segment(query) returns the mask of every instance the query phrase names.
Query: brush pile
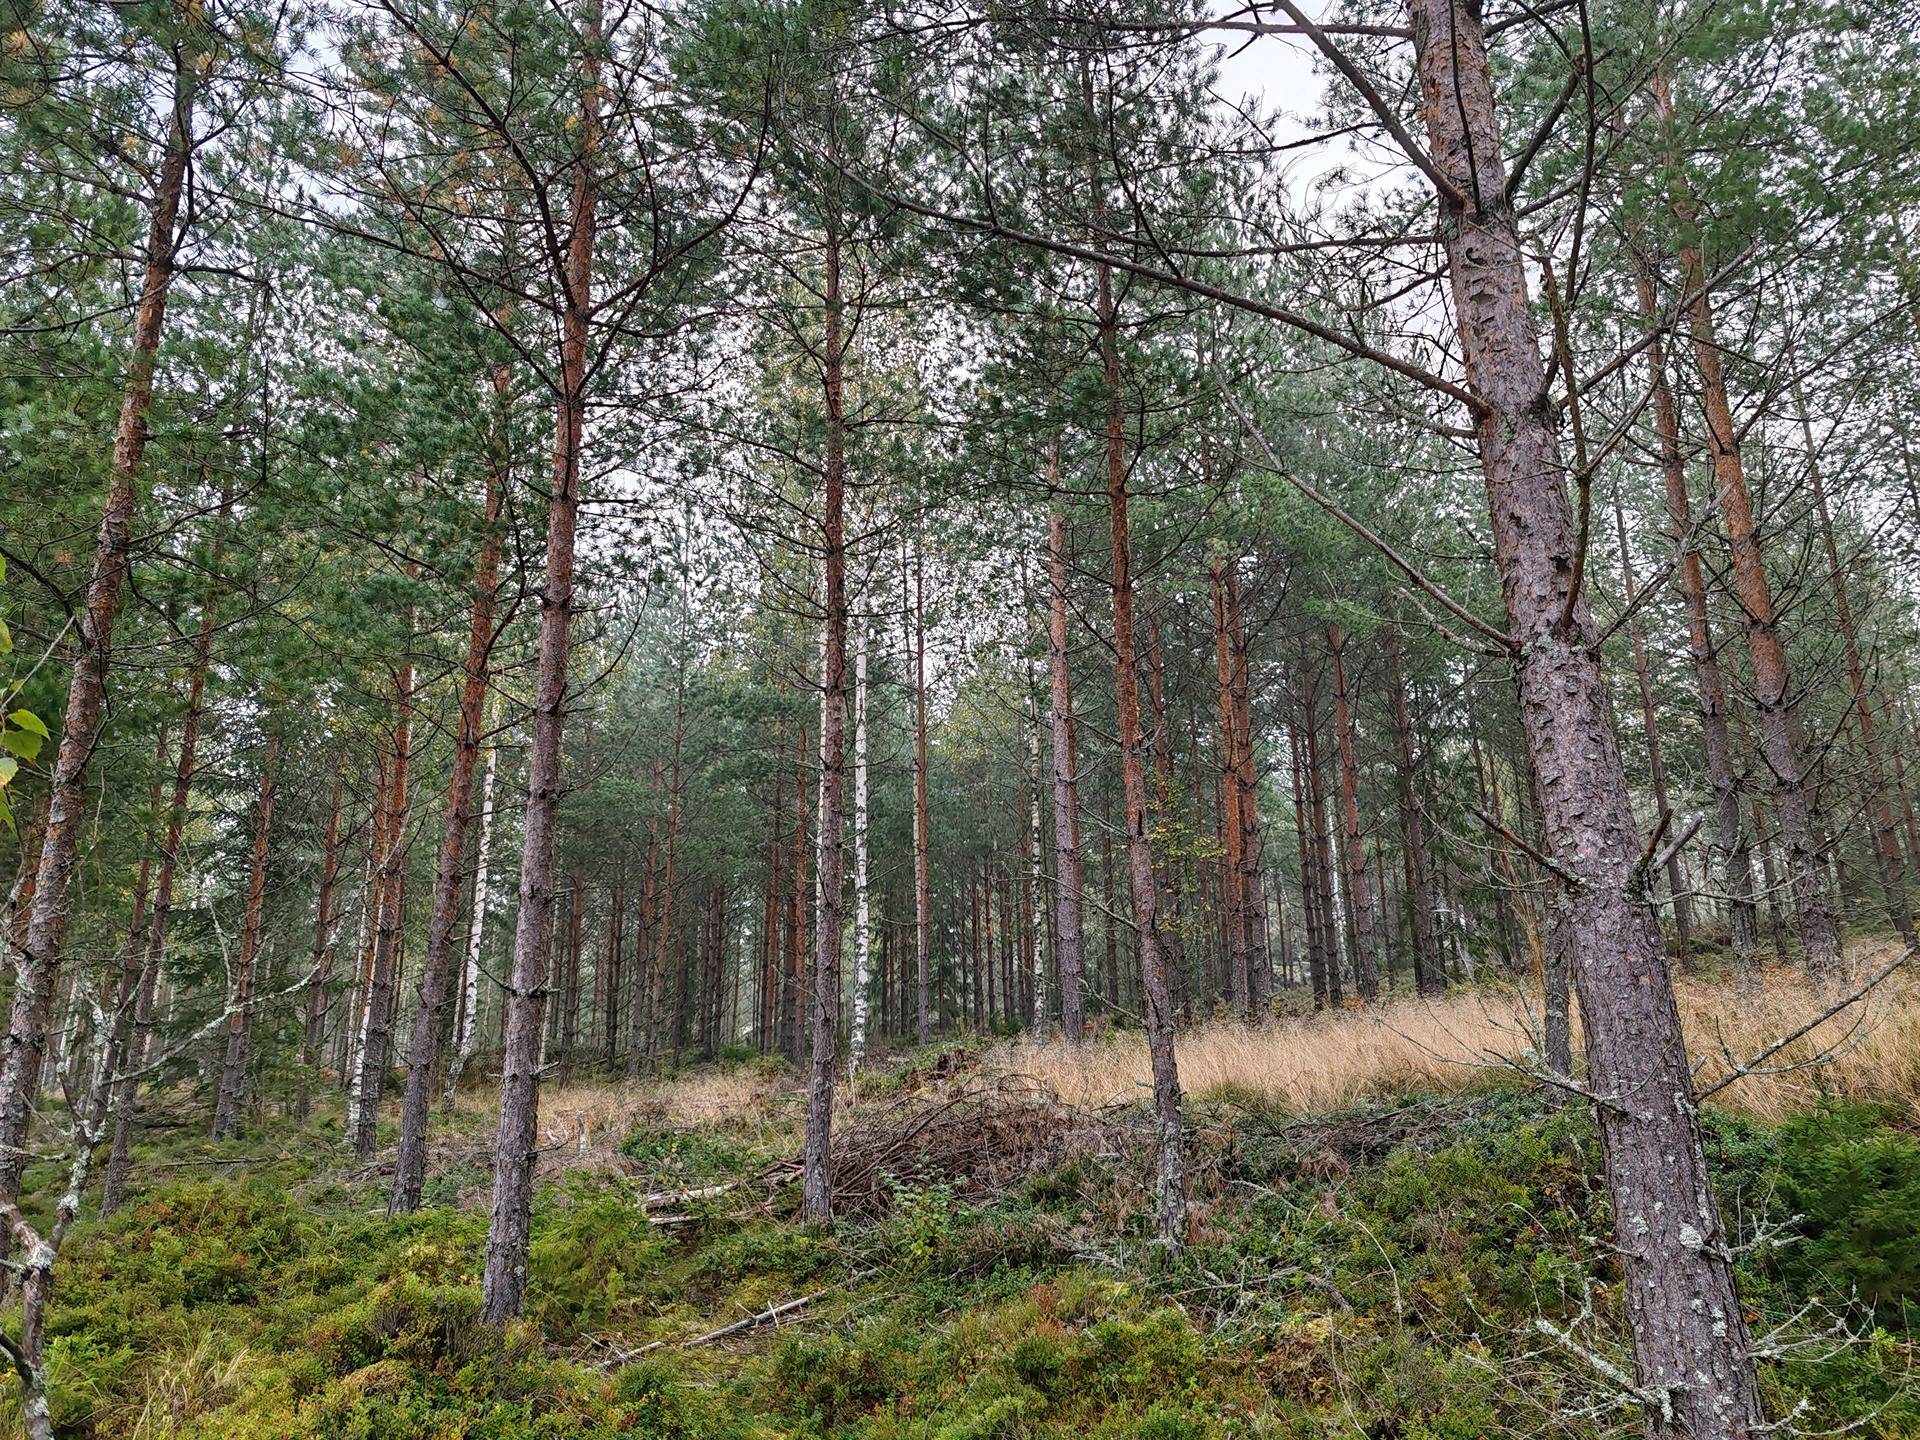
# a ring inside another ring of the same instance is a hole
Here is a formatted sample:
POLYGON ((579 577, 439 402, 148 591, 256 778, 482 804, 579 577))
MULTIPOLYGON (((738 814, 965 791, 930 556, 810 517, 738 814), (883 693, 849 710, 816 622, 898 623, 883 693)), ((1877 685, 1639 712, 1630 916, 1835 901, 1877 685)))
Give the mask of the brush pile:
POLYGON ((834 1207, 836 1215, 869 1217, 885 1213, 898 1186, 950 1185, 957 1197, 977 1204, 1002 1196, 1035 1175, 1079 1159, 1116 1157, 1132 1149, 1134 1128, 1120 1111, 1080 1109, 1063 1103, 1050 1089, 1024 1076, 969 1074, 936 1093, 907 1094, 888 1106, 864 1111, 844 1126, 835 1146, 833 1170, 834 1207))

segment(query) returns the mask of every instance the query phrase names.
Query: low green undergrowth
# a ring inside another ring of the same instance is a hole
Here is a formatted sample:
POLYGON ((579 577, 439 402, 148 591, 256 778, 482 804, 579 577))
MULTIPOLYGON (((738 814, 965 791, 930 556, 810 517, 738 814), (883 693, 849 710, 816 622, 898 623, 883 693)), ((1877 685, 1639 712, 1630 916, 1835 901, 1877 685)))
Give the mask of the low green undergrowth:
MULTIPOLYGON (((694 1202, 670 1224, 654 1225, 637 1202, 662 1172, 705 1184, 758 1172, 766 1157, 718 1128, 628 1141, 640 1180, 579 1176, 543 1188, 536 1207, 526 1320, 501 1332, 478 1321, 486 1213, 444 1207, 389 1221, 376 1188, 273 1167, 269 1174, 167 1184, 77 1232, 61 1260, 51 1325, 54 1404, 60 1434, 70 1437, 553 1440, 1202 1440, 1231 1436, 1468 1440, 1505 1433, 1584 1440, 1616 1432, 1626 1411, 1590 1357, 1628 1364, 1596 1142, 1584 1113, 1497 1088, 1300 1121, 1224 1105, 1195 1116, 1208 1166, 1189 1247, 1171 1257, 1154 1248, 1120 1158, 1093 1155, 1034 1176, 993 1204, 969 1203, 943 1184, 897 1191, 884 1219, 809 1231, 751 1191, 694 1202), (712 1345, 683 1342, 800 1295, 807 1306, 712 1345)), ((1920 1273, 1920 1146, 1889 1111, 1830 1106, 1774 1128, 1710 1114, 1709 1138, 1755 1334, 1772 1337, 1764 1383, 1774 1412, 1884 1440, 1920 1433, 1920 1406, 1907 1391, 1920 1273)))

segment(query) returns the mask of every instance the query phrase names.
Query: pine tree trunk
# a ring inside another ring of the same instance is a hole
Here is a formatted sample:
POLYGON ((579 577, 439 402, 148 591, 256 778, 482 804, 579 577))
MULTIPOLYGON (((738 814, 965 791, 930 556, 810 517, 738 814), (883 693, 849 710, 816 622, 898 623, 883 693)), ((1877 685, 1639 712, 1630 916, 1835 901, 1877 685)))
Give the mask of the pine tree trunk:
MULTIPOLYGON (((193 142, 192 124, 198 74, 192 50, 177 47, 168 133, 149 213, 142 287, 135 312, 128 366, 114 439, 110 477, 83 607, 76 629, 77 647, 66 698, 60 742, 49 782, 49 799, 30 907, 20 945, 6 1035, 0 1050, 0 1206, 17 1202, 40 1076, 50 1009, 59 975, 72 880, 87 808, 87 768, 99 735, 112 634, 131 557, 132 527, 138 500, 155 370, 179 240, 177 224, 193 142)), ((10 1250, 9 1233, 0 1231, 0 1257, 10 1250)))
POLYGON ((356 1158, 363 1162, 371 1157, 376 1143, 378 1113, 389 1065, 393 1007, 404 918, 404 872, 408 848, 403 837, 409 808, 409 778, 411 755, 411 723, 415 702, 413 669, 409 661, 395 674, 396 720, 392 738, 392 764, 387 790, 387 845, 379 874, 380 901, 376 914, 374 944, 364 995, 365 1019, 355 1078, 352 1136, 356 1158))
MULTIPOLYGON (((205 694, 216 615, 212 590, 202 601, 201 624, 195 638, 181 732, 180 747, 154 891, 140 979, 134 1000, 133 1025, 126 1061, 127 1076, 117 1081, 113 1102, 113 1132, 101 1203, 102 1216, 112 1214, 122 1202, 130 1173, 132 1140, 137 1123, 138 1081, 135 1074, 144 1064, 179 866, 193 780, 197 772, 197 744, 205 707, 205 694)), ((230 514, 232 491, 230 485, 223 487, 209 569, 218 572, 224 523, 230 514)))
MULTIPOLYGON (((1743 612, 1761 754, 1771 775, 1774 814, 1785 846, 1802 949, 1809 972, 1821 978, 1835 974, 1840 962, 1840 944, 1809 787, 1812 767, 1802 752, 1799 715, 1743 464, 1740 440, 1731 413, 1701 251, 1697 240, 1680 247, 1682 283, 1691 299, 1687 312, 1690 339, 1699 376, 1717 497, 1727 537, 1734 591, 1743 612)), ((1657 115, 1666 126, 1674 123, 1673 107, 1664 73, 1656 71, 1652 85, 1657 115)), ((1684 231, 1697 228, 1693 201, 1678 185, 1672 205, 1684 231)))
POLYGON ((1345 665, 1346 636, 1342 626, 1330 623, 1327 633, 1332 659, 1334 720, 1339 776, 1340 804, 1348 915, 1353 935, 1355 979, 1363 1001, 1378 1001, 1380 988, 1375 932, 1376 920, 1367 870, 1366 852, 1360 825, 1355 731, 1352 702, 1345 665))
POLYGON ((1238 762, 1233 778, 1241 830, 1239 850, 1241 871, 1240 888, 1249 972, 1249 1005, 1254 1019, 1263 1025, 1271 1018, 1272 972, 1258 802, 1258 775, 1253 738, 1251 702, 1251 667, 1236 565, 1228 563, 1223 574, 1232 662, 1231 683, 1238 762))
MULTIPOLYGON (((1080 1044, 1084 1037, 1084 1006, 1083 869, 1078 802, 1078 776, 1068 648, 1066 518, 1055 510, 1049 523, 1049 565, 1050 587, 1049 658, 1053 768, 1053 807, 1056 883, 1055 900, 1063 1035, 1070 1044, 1080 1044)), ((1057 483, 1057 444, 1048 443, 1049 483, 1057 483)))
MULTIPOLYGON (((504 460, 497 456, 489 471, 463 675, 455 751, 448 784, 440 848, 408 1060, 394 1178, 389 1197, 389 1215, 409 1213, 419 1207, 425 1175, 427 1130, 434 1074, 440 1058, 444 1019, 454 975, 454 934, 464 873, 467 836, 472 815, 473 782, 482 736, 498 577, 498 524, 504 496, 504 460)), ((508 377, 495 375, 496 396, 504 392, 508 377)))
MULTIPOLYGON (((777 1037, 781 919, 781 859, 783 851, 783 774, 776 770, 769 830, 765 906, 763 922, 759 1036, 759 1047, 761 1055, 771 1055, 776 1047, 777 1037)), ((630 1061, 629 1079, 637 1079, 637 1066, 630 1061)), ((652 855, 650 847, 648 864, 651 871, 652 855)))
POLYGON ((1640 317, 1653 333, 1646 351, 1667 511, 1680 551, 1677 578, 1688 618, 1690 651, 1695 673, 1704 749, 1715 806, 1715 846, 1728 896, 1732 945, 1737 966, 1751 965, 1759 942, 1750 841, 1742 816, 1729 730, 1727 697, 1711 632, 1706 585, 1694 528, 1686 469, 1681 449, 1678 413, 1668 376, 1654 274, 1649 264, 1636 254, 1634 268, 1640 317))
POLYGON ((843 928, 845 771, 849 608, 846 583, 844 359, 839 235, 829 230, 825 252, 825 303, 824 384, 826 407, 826 450, 824 470, 824 547, 826 604, 821 709, 821 780, 817 836, 818 896, 813 973, 812 1046, 803 1152, 802 1209, 807 1221, 824 1224, 832 1215, 831 1124, 837 1070, 843 928))
POLYGON ((916 1040, 921 1046, 930 1042, 932 1031, 931 982, 931 892, 929 838, 930 813, 927 750, 925 603, 923 557, 917 545, 914 554, 913 653, 914 677, 914 871, 916 956, 916 1040))
POLYGON ((1318 675, 1306 699, 1304 754, 1306 765, 1306 792, 1311 830, 1311 855, 1324 964, 1327 1004, 1336 1010, 1344 1006, 1344 959, 1340 937, 1341 923, 1335 893, 1335 861, 1327 811, 1318 711, 1318 675))
POLYGON ((1251 980, 1247 934, 1248 918, 1244 888, 1245 866, 1242 850, 1246 832, 1241 813, 1242 798, 1238 706, 1234 690, 1236 662, 1230 638, 1225 587, 1226 561, 1216 558, 1210 565, 1210 586, 1214 621, 1218 719, 1220 735, 1219 822, 1223 855, 1221 878, 1222 920, 1227 940, 1229 990, 1236 1019, 1252 1019, 1251 980))
POLYGON ((579 1018, 582 989, 582 958, 586 880, 583 866, 576 864, 569 875, 565 943, 565 963, 561 996, 558 1082, 564 1086, 573 1084, 579 1037, 579 1018))
POLYGON ((1807 476, 1820 524, 1856 723, 1863 758, 1867 790, 1866 810, 1880 872, 1884 904, 1891 921, 1909 947, 1917 941, 1914 920, 1906 891, 1903 862, 1890 803, 1887 774, 1875 728, 1875 719, 1861 655, 1851 600, 1838 550, 1805 398, 1797 377, 1793 389, 1807 451, 1807 476))
POLYGON ((1311 818, 1303 775, 1308 763, 1303 750, 1301 725, 1296 724, 1289 729, 1291 786, 1294 808, 1303 921, 1313 1004, 1317 1011, 1328 1005, 1328 963, 1322 934, 1313 842, 1310 833, 1311 818))
MULTIPOLYGON (((626 1077, 630 1083, 639 1080, 643 1067, 650 1068, 654 1059, 657 1033, 656 1000, 660 983, 654 958, 659 927, 658 901, 659 825, 665 763, 657 757, 652 766, 648 810, 648 841, 642 883, 634 956, 635 982, 631 992, 630 1033, 626 1077)), ((778 829, 779 802, 776 790, 774 851, 777 855, 781 838, 778 829)))
POLYGON ((1443 957, 1433 929, 1434 899, 1426 833, 1419 788, 1413 730, 1398 634, 1389 633, 1386 651, 1386 682, 1400 775, 1402 820, 1405 843, 1406 880, 1413 938, 1415 988, 1418 994, 1431 997, 1443 993, 1447 983, 1443 957))
POLYGON ((1118 320, 1109 266, 1103 261, 1096 268, 1096 306, 1106 403, 1105 454, 1109 520, 1119 754, 1125 812, 1126 857, 1140 968, 1143 1020, 1149 1047, 1158 1138, 1156 1169, 1156 1229, 1161 1244, 1176 1247, 1184 1243, 1187 1223, 1185 1156, 1180 1084, 1174 1049, 1174 1019, 1160 909, 1159 885, 1151 847, 1149 809, 1139 705, 1121 370, 1118 346, 1118 320))
POLYGON ((538 1145, 537 1121, 543 998, 547 977, 570 629, 574 598, 574 559, 586 398, 588 333, 597 192, 592 161, 598 142, 601 0, 583 0, 582 118, 573 184, 565 274, 555 452, 537 658, 533 739, 529 754, 518 916, 507 1012, 491 1218, 483 1278, 483 1319, 500 1326, 522 1310, 527 1280, 533 1174, 538 1145))
POLYGON ((786 1049, 789 1060, 797 1066, 805 1060, 806 978, 805 954, 807 935, 809 864, 807 841, 808 823, 806 780, 807 729, 802 725, 798 739, 795 781, 795 818, 790 865, 791 882, 788 965, 786 981, 787 1019, 786 1049))
POLYGON ((1038 706, 1033 675, 1029 667, 1026 704, 1027 764, 1025 777, 1027 796, 1027 821, 1023 836, 1023 920, 1025 925, 1024 960, 1026 968, 1031 1020, 1036 1036, 1043 1036, 1051 1026, 1051 1006, 1047 990, 1046 957, 1043 942, 1042 898, 1044 887, 1040 810, 1041 770, 1038 706))
POLYGON ((278 734, 269 737, 261 769, 243 925, 226 1018, 226 1046, 212 1127, 212 1139, 225 1139, 237 1133, 241 1112, 244 1105, 258 961, 263 925, 263 910, 275 793, 275 777, 282 741, 278 734))
MULTIPOLYGON (((1643 633, 1637 619, 1629 619, 1627 625, 1631 660, 1634 669, 1648 759, 1650 785, 1656 804, 1656 825, 1665 835, 1671 828, 1671 814, 1665 764, 1643 633)), ((1680 869, 1679 852, 1676 848, 1667 857, 1665 868, 1681 964, 1684 970, 1692 970, 1691 915, 1690 897, 1680 869)), ((1635 610, 1638 592, 1624 516, 1617 487, 1613 499, 1625 605, 1629 611, 1635 610)))
POLYGON ((295 1104, 296 1117, 304 1120, 310 1112, 310 1075, 318 1063, 327 1008, 335 923, 334 902, 338 879, 340 823, 345 783, 336 777, 332 787, 322 851, 322 867, 316 903, 314 946, 307 980, 301 1047, 301 1076, 295 1104))
POLYGON ((1570 899, 1570 941, 1586 1037, 1589 1082, 1607 1101, 1595 1108, 1640 1393, 1660 1397, 1643 1408, 1648 1440, 1745 1440, 1762 1421, 1758 1388, 1730 1255, 1704 1158, 1690 1070, 1654 916, 1635 879, 1643 841, 1635 828, 1590 616, 1572 583, 1575 538, 1516 221, 1509 201, 1479 9, 1467 0, 1409 0, 1423 110, 1435 164, 1452 189, 1439 201, 1457 328, 1469 386, 1481 406, 1476 419, 1499 573, 1518 667, 1522 719, 1543 808, 1544 836, 1556 861, 1580 880, 1570 899))

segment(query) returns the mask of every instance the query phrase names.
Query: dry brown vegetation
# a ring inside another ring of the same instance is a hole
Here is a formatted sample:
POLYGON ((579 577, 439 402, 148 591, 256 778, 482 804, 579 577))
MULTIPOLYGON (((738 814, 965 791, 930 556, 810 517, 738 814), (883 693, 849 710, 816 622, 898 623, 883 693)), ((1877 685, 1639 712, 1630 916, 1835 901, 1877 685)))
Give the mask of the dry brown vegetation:
MULTIPOLYGON (((1456 990, 1435 1003, 1406 998, 1372 1008, 1284 1018, 1262 1031, 1223 1021, 1181 1032, 1177 1045, 1183 1088, 1192 1096, 1238 1096, 1296 1114, 1324 1113, 1407 1092, 1457 1089, 1526 1065, 1538 1042, 1539 996, 1523 989, 1485 986, 1456 990)), ((618 1146, 637 1130, 752 1129, 769 1138, 794 1126, 793 1079, 775 1066, 741 1065, 634 1085, 600 1082, 547 1087, 540 1100, 545 1169, 625 1170, 618 1146)), ((1902 970, 1771 1058, 1759 1073, 1738 1078, 1714 1095, 1716 1104, 1773 1121, 1824 1096, 1899 1104, 1920 1119, 1920 981, 1902 970)), ((1744 987, 1725 980, 1679 979, 1676 993, 1702 1088, 1714 1086, 1736 1065, 1792 1033, 1833 1004, 1794 969, 1771 966, 1744 987)), ((1151 1083, 1144 1041, 1136 1031, 1097 1036, 1077 1051, 1062 1042, 1022 1040, 990 1047, 964 1071, 991 1085, 1017 1080, 1078 1113, 1089 1113, 1148 1097, 1151 1083)), ((1890 944, 1857 945, 1849 955, 1857 973, 1867 977, 1899 953, 1890 944)), ((839 1107, 885 1129, 892 1103, 850 1099, 843 1091, 839 1107)), ((492 1089, 476 1087, 458 1102, 476 1125, 491 1113, 492 1089)), ((939 1074, 931 1072, 906 1090, 951 1100, 939 1074)))
MULTIPOLYGON (((1181 1033, 1177 1049, 1183 1088, 1192 1095, 1239 1094, 1300 1114, 1339 1109, 1371 1098, 1467 1085, 1522 1063, 1536 1047, 1540 1016, 1538 996, 1524 991, 1478 987, 1431 1002, 1407 999, 1376 1007, 1285 1019, 1263 1030, 1221 1022, 1181 1033)), ((1897 1103, 1920 1116, 1920 986, 1903 970, 1772 1057, 1762 1072, 1737 1078, 1713 1098, 1722 1105, 1762 1119, 1776 1119, 1825 1095, 1897 1103)), ((1737 1065, 1805 1025, 1840 997, 1820 994, 1798 970, 1771 967, 1749 984, 1683 979, 1676 982, 1681 1015, 1703 1088, 1714 1085, 1737 1065)), ((1075 1049, 1060 1042, 1019 1041, 989 1053, 989 1068, 1030 1077, 1073 1106, 1101 1106, 1148 1094, 1150 1076, 1144 1039, 1127 1031, 1075 1049)), ((1849 954, 1864 977, 1898 953, 1887 945, 1864 945, 1849 954)))

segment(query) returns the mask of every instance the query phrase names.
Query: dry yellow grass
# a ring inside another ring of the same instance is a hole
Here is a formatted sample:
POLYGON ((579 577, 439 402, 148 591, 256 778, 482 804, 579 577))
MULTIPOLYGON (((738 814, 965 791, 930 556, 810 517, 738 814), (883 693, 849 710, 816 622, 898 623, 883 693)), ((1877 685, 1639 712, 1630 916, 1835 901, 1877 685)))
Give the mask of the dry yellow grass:
MULTIPOLYGON (((1455 990, 1436 1003, 1405 999, 1377 1007, 1285 1019, 1262 1031, 1223 1021, 1180 1032, 1176 1049, 1183 1087, 1189 1095, 1253 1095, 1295 1114, 1336 1110, 1372 1098, 1469 1085, 1523 1060, 1536 1045, 1541 1011, 1535 994, 1485 987, 1455 990)), ((1769 1059, 1762 1072, 1738 1078, 1712 1096, 1715 1103, 1764 1119, 1777 1119, 1827 1096, 1895 1103, 1920 1119, 1920 979, 1903 970, 1769 1059)), ((620 1169, 618 1146, 633 1132, 736 1124, 797 1130, 796 1077, 763 1067, 737 1066, 633 1085, 606 1082, 547 1087, 541 1096, 540 1127, 550 1169, 620 1169)), ((1702 1088, 1716 1085, 1733 1067, 1799 1029, 1833 1003, 1795 970, 1772 967, 1747 984, 1682 979, 1677 985, 1680 1009, 1702 1088)), ((1144 1098, 1151 1082, 1145 1045, 1137 1030, 1095 1039, 1078 1051, 1062 1043, 1019 1040, 990 1049, 981 1062, 989 1074, 1029 1076, 1071 1105, 1098 1106, 1144 1098)), ((1899 952, 1889 944, 1856 945, 1848 956, 1862 977, 1875 973, 1899 952)), ((458 1102, 476 1124, 492 1115, 493 1091, 475 1089, 458 1102)), ((841 1118, 852 1105, 842 1088, 841 1118)))
POLYGON ((634 1084, 603 1083, 548 1087, 540 1097, 540 1129, 546 1143, 562 1148, 558 1162, 562 1168, 617 1168, 618 1146, 642 1126, 663 1130, 680 1130, 728 1123, 773 1121, 782 1085, 776 1073, 745 1066, 698 1070, 675 1079, 634 1084))
MULTIPOLYGON (((1221 1022, 1180 1033, 1175 1049, 1183 1086, 1189 1094, 1254 1094, 1291 1112, 1310 1113, 1413 1090, 1450 1088, 1473 1083, 1535 1049, 1540 1016, 1537 996, 1484 989, 1457 991, 1434 1003, 1407 999, 1376 1007, 1284 1020, 1263 1031, 1221 1022)), ((1713 1096, 1717 1104, 1771 1120, 1827 1095, 1898 1103, 1920 1116, 1920 985, 1903 971, 1771 1058, 1763 1072, 1741 1077, 1713 1096)), ((1681 1014, 1703 1088, 1715 1084, 1739 1063, 1803 1026, 1832 1004, 1794 971, 1772 968, 1748 985, 1682 980, 1678 986, 1681 1014)), ((993 1070, 1030 1076, 1071 1104, 1102 1105, 1144 1096, 1151 1081, 1145 1043, 1136 1031, 1073 1049, 1060 1042, 1016 1042, 993 1051, 986 1062, 993 1070)), ((1860 946, 1849 957, 1864 976, 1897 953, 1885 946, 1860 946)))

